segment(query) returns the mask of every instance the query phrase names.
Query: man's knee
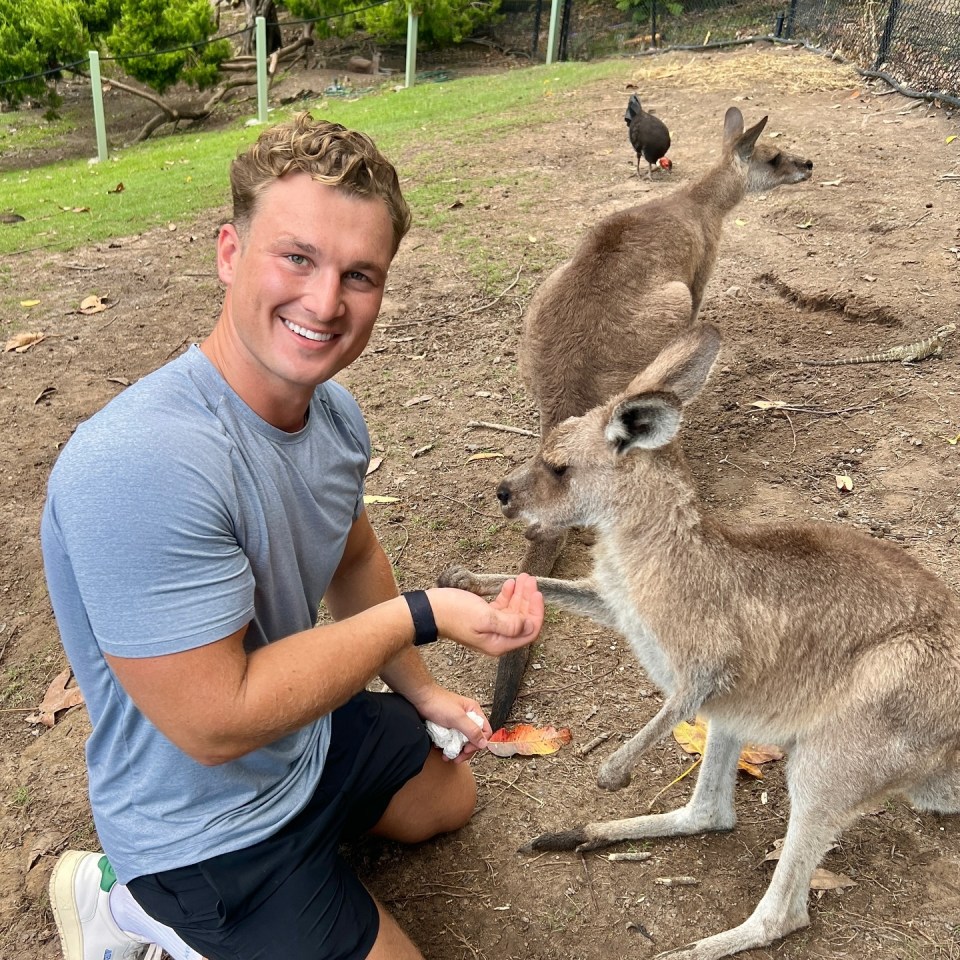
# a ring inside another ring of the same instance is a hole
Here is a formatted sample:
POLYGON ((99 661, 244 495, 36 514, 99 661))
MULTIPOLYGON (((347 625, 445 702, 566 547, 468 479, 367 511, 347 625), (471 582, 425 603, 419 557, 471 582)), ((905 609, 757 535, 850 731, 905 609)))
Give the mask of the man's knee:
POLYGON ((457 764, 444 760, 440 751, 432 748, 421 772, 407 783, 394 797, 383 816, 373 830, 374 834, 409 843, 421 842, 437 835, 458 829, 467 823, 475 810, 477 797, 476 781, 468 764, 457 764))

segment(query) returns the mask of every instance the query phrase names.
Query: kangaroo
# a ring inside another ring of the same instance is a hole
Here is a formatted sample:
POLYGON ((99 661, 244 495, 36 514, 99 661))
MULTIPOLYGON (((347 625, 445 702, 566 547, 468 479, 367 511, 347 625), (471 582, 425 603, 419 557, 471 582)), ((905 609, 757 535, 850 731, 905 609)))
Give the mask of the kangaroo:
MULTIPOLYGON (((745 132, 741 110, 731 106, 724 118, 722 154, 718 162, 696 181, 667 195, 608 216, 589 230, 571 259, 558 267, 539 288, 526 311, 520 357, 521 374, 540 409, 541 436, 566 417, 577 416, 626 387, 635 372, 645 367, 672 337, 695 322, 718 252, 724 219, 746 195, 810 179, 814 163, 757 141, 767 122, 766 116, 745 132)), ((490 718, 494 729, 506 720, 517 694, 529 653, 526 647, 500 658, 490 718)), ((565 541, 561 535, 539 535, 530 542, 521 568, 536 576, 549 576, 565 541)))
MULTIPOLYGON (((700 393, 718 354, 720 339, 716 329, 702 324, 677 338, 619 394, 580 417, 566 420, 548 433, 537 456, 503 480, 496 492, 507 518, 523 517, 535 536, 553 535, 576 524, 596 530, 595 565, 589 579, 538 579, 546 601, 622 631, 648 675, 666 695, 659 713, 600 766, 598 785, 612 791, 626 786, 639 756, 681 721, 698 713, 708 719, 707 745, 696 785, 688 804, 673 812, 586 824, 533 839, 524 850, 589 850, 620 841, 733 829, 735 824, 734 795, 737 759, 745 742, 774 742, 786 749, 791 812, 782 854, 767 891, 750 917, 740 925, 662 956, 710 960, 768 944, 808 924, 807 897, 813 871, 840 831, 888 796, 900 794, 921 810, 960 814, 960 603, 943 583, 897 546, 827 523, 722 524, 700 504, 677 437, 684 407, 700 393), (872 732, 853 746, 845 732, 852 729, 872 732)), ((440 581, 485 595, 495 594, 506 576, 478 575, 453 567, 440 581)))

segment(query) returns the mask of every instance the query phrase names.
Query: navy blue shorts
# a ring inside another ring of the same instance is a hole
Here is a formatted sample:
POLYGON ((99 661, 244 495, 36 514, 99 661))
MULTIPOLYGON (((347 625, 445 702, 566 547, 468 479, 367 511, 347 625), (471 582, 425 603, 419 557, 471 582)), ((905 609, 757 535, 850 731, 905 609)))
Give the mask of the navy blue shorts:
POLYGON ((359 960, 369 955, 380 929, 376 903, 338 852, 341 841, 364 834, 378 822, 396 792, 423 769, 431 744, 422 721, 407 701, 398 695, 361 693, 333 713, 331 745, 321 779, 311 801, 293 820, 272 837, 252 847, 215 857, 191 866, 139 877, 128 883, 131 893, 149 915, 176 930, 183 940, 209 960, 359 960))

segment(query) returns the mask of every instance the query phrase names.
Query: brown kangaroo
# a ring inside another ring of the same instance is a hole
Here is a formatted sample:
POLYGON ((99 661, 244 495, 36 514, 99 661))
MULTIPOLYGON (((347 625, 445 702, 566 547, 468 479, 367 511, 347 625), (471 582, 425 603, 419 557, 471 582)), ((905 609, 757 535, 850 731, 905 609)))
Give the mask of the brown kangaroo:
MULTIPOLYGON (((637 370, 644 368, 671 338, 695 322, 717 256, 724 219, 747 194, 808 180, 814 163, 757 141, 766 123, 766 116, 745 132, 742 113, 733 106, 725 114, 721 158, 696 181, 667 195, 608 216, 589 230, 571 259, 557 268, 539 288, 526 311, 521 352, 521 374, 539 406, 542 435, 566 417, 579 415, 625 387, 637 370)), ((505 723, 515 699, 530 652, 526 647, 500 658, 490 719, 494 729, 505 723)), ((536 536, 529 545, 521 569, 537 576, 549 576, 563 545, 562 535, 536 536)))
MULTIPOLYGON (((602 764, 597 783, 612 791, 627 785, 638 757, 682 720, 699 713, 708 720, 708 739, 696 786, 687 806, 672 812, 587 824, 532 839, 527 850, 587 850, 621 841, 734 828, 736 764, 744 741, 777 743, 787 750, 790 817, 782 854, 768 889, 749 919, 736 927, 663 955, 691 960, 711 960, 765 945, 808 924, 807 897, 813 871, 836 837, 862 812, 897 794, 922 810, 960 814, 960 604, 944 584, 898 547, 832 524, 798 523, 724 525, 699 503, 677 436, 684 406, 700 394, 721 343, 716 329, 700 325, 674 340, 623 392, 578 418, 566 419, 545 437, 539 454, 502 481, 497 493, 506 517, 524 519, 535 533, 549 537, 574 525, 596 530, 595 564, 591 577, 573 581, 538 579, 546 600, 622 631, 649 677, 666 694, 662 708, 641 730, 602 764), (870 737, 851 742, 845 731, 870 730, 870 737)), ((453 568, 440 581, 486 595, 496 593, 506 576, 478 575, 453 568)))

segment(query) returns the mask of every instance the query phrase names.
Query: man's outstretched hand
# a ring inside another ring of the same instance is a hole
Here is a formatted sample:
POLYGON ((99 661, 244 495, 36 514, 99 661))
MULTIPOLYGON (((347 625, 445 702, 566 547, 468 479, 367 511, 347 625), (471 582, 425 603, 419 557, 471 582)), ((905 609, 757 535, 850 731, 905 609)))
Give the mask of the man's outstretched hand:
POLYGON ((442 636, 491 656, 498 656, 531 643, 539 634, 544 619, 544 602, 534 577, 522 572, 514 579, 506 580, 497 596, 489 602, 474 594, 454 588, 432 588, 427 591, 439 632, 442 636))

